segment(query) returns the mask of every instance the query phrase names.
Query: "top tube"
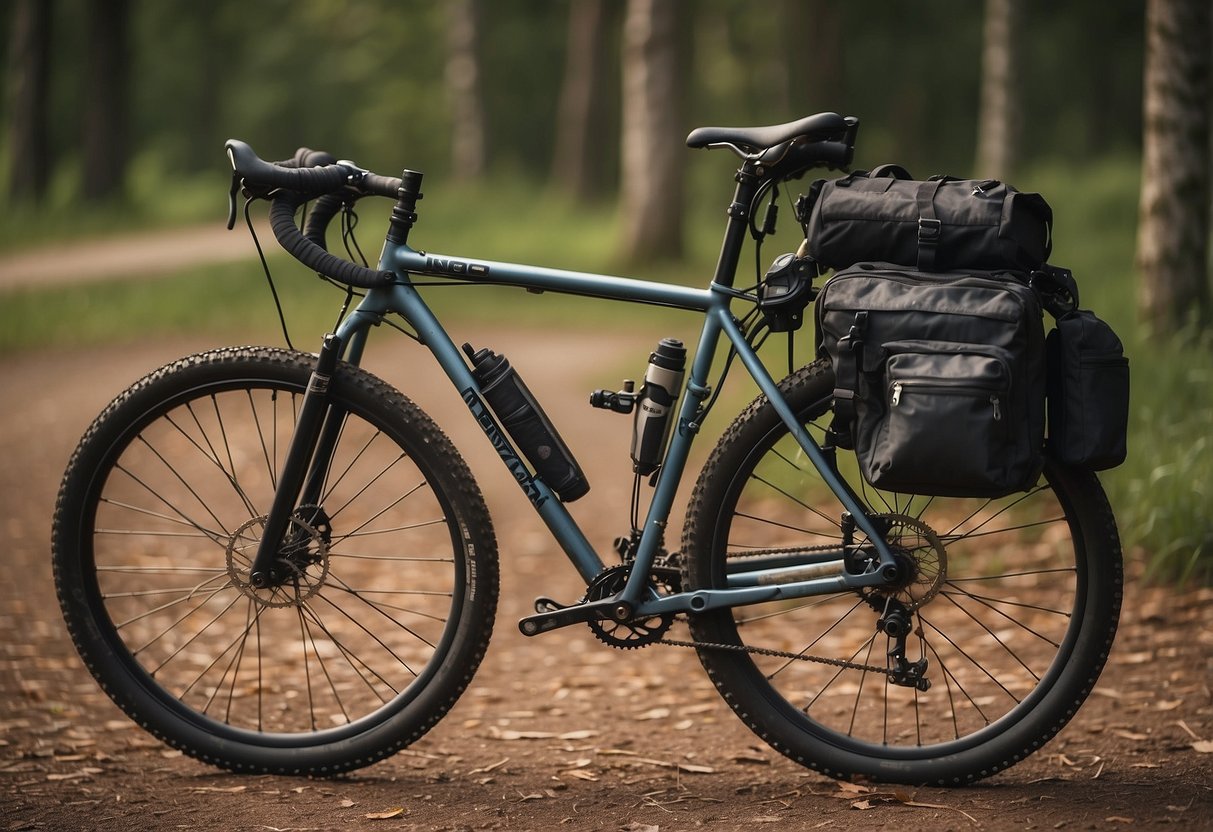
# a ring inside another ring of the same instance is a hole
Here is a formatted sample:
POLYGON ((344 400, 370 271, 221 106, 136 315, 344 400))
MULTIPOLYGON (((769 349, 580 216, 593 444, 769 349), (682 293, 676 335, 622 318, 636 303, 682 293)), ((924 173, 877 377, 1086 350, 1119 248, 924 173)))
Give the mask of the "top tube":
POLYGON ((657 282, 592 273, 573 271, 415 251, 405 246, 393 247, 389 243, 381 260, 381 268, 391 268, 399 274, 413 273, 474 282, 478 284, 511 286, 537 290, 662 306, 701 312, 711 309, 721 302, 722 296, 718 291, 699 289, 657 282))

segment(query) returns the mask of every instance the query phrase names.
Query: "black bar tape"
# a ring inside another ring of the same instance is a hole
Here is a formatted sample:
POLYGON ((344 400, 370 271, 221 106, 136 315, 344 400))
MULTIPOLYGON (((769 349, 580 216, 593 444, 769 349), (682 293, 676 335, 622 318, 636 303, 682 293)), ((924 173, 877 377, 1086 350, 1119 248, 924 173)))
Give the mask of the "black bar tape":
POLYGON ((394 273, 368 268, 333 255, 303 236, 295 222, 294 215, 306 197, 295 193, 283 193, 273 198, 270 216, 273 233, 281 246, 293 257, 309 268, 338 282, 361 288, 376 288, 388 285, 394 280, 394 273))

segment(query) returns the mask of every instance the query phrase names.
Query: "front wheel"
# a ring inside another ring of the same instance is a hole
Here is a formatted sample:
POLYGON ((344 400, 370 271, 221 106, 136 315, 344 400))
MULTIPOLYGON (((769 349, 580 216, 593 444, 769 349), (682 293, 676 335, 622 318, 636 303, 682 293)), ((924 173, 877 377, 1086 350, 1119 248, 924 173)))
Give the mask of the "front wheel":
MULTIPOLYGON (((1114 519, 1095 475, 1049 463, 1033 488, 1001 499, 938 498, 877 491, 861 481, 853 455, 839 451, 838 466, 886 533, 908 576, 899 587, 780 601, 691 616, 691 628, 702 662, 719 691, 748 726, 782 754, 830 776, 913 784, 961 785, 995 773, 1030 755, 1066 724, 1090 692, 1106 660, 1116 630, 1122 587, 1120 551, 1114 519)), ((761 397, 735 420, 706 464, 693 494, 682 546, 685 589, 719 588, 750 563, 799 557, 839 548, 844 512, 767 401, 761 397)), ((787 377, 779 386, 793 409, 820 443, 830 412, 833 378, 828 362, 816 362, 787 377)))
POLYGON ((57 591, 71 636, 90 671, 126 714, 166 742, 204 761, 238 771, 328 775, 374 763, 422 735, 451 707, 470 680, 488 644, 497 598, 497 552, 487 509, 462 459, 429 417, 393 388, 355 366, 339 365, 329 390, 336 445, 317 489, 295 510, 278 554, 279 582, 262 587, 250 577, 252 565, 315 357, 272 349, 226 349, 183 359, 139 381, 98 416, 76 450, 62 484, 54 517, 53 560, 57 591))

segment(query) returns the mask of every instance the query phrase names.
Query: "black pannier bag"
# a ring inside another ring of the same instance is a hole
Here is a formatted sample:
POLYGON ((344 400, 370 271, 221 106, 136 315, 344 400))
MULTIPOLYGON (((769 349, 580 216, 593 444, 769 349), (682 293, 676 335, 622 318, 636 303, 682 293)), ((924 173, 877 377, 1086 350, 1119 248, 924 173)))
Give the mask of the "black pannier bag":
POLYGON ((863 170, 835 180, 817 180, 797 202, 796 212, 809 243, 808 254, 825 269, 844 269, 863 261, 880 261, 932 272, 964 269, 1033 271, 1043 266, 1051 251, 1052 209, 1038 193, 1023 193, 997 180, 961 180, 943 176, 915 182, 900 166, 885 165, 869 173, 863 170))
POLYGON ((1077 284, 1068 270, 1050 266, 1032 278, 1047 308, 1056 318, 1056 325, 1046 338, 1048 423, 1047 451, 1053 457, 1066 464, 1097 470, 1112 468, 1124 463, 1127 453, 1127 432, 1129 405, 1129 367, 1121 341, 1109 325, 1088 310, 1078 309, 1077 284))
POLYGON ((834 437, 837 446, 855 449, 862 475, 872 486, 889 491, 941 496, 994 497, 1028 489, 1035 483, 1043 465, 1045 414, 1045 347, 1041 307, 1025 273, 1009 271, 927 273, 883 263, 862 263, 833 275, 817 299, 818 352, 830 357, 836 374, 834 437))

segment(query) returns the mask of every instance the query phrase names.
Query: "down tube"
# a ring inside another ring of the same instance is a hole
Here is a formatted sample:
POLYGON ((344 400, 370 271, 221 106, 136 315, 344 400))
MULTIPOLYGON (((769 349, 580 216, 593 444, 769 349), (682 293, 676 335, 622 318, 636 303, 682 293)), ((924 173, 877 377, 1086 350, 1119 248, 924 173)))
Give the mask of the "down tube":
POLYGON ((606 567, 563 504, 541 480, 531 476, 482 397, 481 389, 465 363, 463 356, 431 311, 413 287, 399 284, 382 291, 372 304, 372 295, 368 294, 353 317, 357 317, 362 313, 380 313, 389 309, 402 313, 416 330, 422 342, 432 353, 457 390, 508 469, 581 576, 588 583, 606 567))
POLYGON ((744 336, 729 314, 716 311, 716 315, 724 332, 736 348, 737 354, 760 389, 770 402, 799 445, 806 454, 823 480, 838 498, 847 512, 855 518, 856 524, 875 544, 882 566, 894 564, 893 556, 883 536, 869 520, 866 509, 855 499, 853 493, 835 473, 827 462, 820 447, 812 438, 793 412, 765 367, 746 341, 744 336))

